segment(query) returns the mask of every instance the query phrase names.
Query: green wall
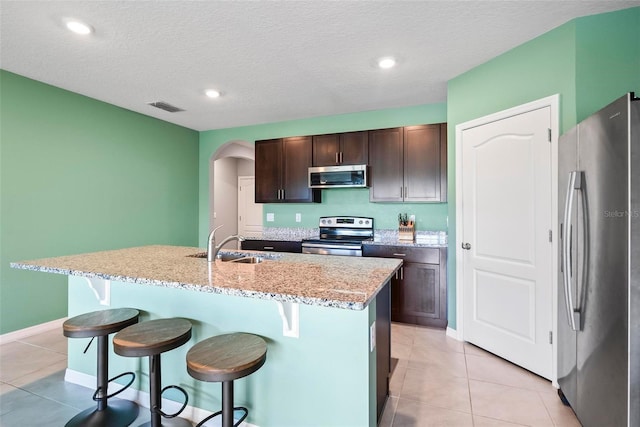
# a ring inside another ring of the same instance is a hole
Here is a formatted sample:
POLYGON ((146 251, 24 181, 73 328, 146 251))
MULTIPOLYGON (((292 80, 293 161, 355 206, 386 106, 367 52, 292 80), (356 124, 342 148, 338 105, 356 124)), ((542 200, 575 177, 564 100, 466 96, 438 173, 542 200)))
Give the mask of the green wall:
POLYGON ((577 123, 629 91, 635 91, 636 96, 640 96, 640 7, 617 12, 597 15, 582 18, 576 21, 576 101, 577 123))
MULTIPOLYGON (((199 209, 200 245, 204 246, 209 227, 209 161, 219 147, 229 142, 238 141, 254 142, 258 140, 300 135, 308 135, 374 129, 423 124, 447 122, 445 103, 356 113, 242 127, 200 132, 200 182, 199 209)), ((416 214, 418 230, 447 230, 447 203, 430 204, 422 203, 405 204, 383 203, 369 203, 368 189, 323 190, 322 204, 264 204, 264 215, 270 212, 275 214, 275 222, 263 222, 265 226, 284 227, 317 227, 318 216, 336 214, 370 216, 375 218, 377 228, 397 228, 397 214, 403 212, 416 214), (302 223, 295 223, 295 213, 302 213, 302 223)))
POLYGON ((447 111, 448 122, 449 186, 449 199, 448 208, 450 221, 449 232, 448 296, 449 326, 456 329, 456 271, 455 252, 456 248, 455 127, 461 123, 554 94, 560 94, 560 133, 564 132, 589 115, 630 90, 640 92, 640 7, 576 19, 487 62, 449 81, 447 111))
POLYGON ((67 316, 67 288, 66 277, 11 269, 9 263, 14 261, 150 244, 197 245, 198 132, 126 110, 4 71, 0 72, 0 334, 67 316))

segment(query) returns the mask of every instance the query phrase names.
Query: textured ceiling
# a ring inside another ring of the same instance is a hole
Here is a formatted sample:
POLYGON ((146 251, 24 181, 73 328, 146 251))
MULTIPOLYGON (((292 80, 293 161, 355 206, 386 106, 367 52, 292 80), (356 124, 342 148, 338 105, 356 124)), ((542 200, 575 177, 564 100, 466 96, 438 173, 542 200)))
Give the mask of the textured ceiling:
POLYGON ((268 2, 220 1, 0 1, 0 68, 125 108, 197 130, 206 130, 368 110, 446 102, 446 81, 498 55, 576 17, 637 6, 640 1, 411 1, 290 1, 268 2), (81 19, 96 28, 92 36, 77 36, 64 28, 64 18, 81 19), (377 58, 390 54, 399 59, 397 68, 382 71, 374 65, 377 58), (187 111, 170 113, 145 105, 153 101, 165 101, 187 111), (216 100, 205 97, 203 91, 210 87, 219 89, 224 95, 216 100))

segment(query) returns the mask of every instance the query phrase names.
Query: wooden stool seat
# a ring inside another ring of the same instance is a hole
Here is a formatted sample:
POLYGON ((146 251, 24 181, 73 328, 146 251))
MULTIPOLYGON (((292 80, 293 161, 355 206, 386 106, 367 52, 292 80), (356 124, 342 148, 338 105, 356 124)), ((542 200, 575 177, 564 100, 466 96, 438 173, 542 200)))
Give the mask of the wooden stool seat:
POLYGON ((246 333, 233 333, 209 338, 194 345, 188 352, 186 357, 188 373, 195 379, 208 382, 220 382, 238 379, 257 371, 266 361, 267 344, 261 337, 246 333))
POLYGON ((222 427, 237 427, 248 417, 248 409, 244 407, 233 407, 234 393, 234 380, 244 377, 258 370, 266 361, 267 346, 265 340, 258 336, 246 333, 233 333, 208 338, 194 345, 188 352, 186 357, 188 373, 194 378, 202 381, 222 383, 222 409, 210 415, 198 423, 196 427, 201 427, 213 418, 221 415, 222 421, 222 427), (234 420, 234 414, 237 410, 241 414, 238 420, 234 420))
POLYGON ((179 318, 170 318, 166 319, 159 319, 142 322, 128 327, 122 330, 115 335, 113 339, 114 349, 115 353, 127 357, 139 357, 155 355, 174 349, 186 343, 191 337, 192 324, 188 320, 179 318))
POLYGON ((64 336, 72 338, 83 338, 108 335, 123 329, 138 322, 139 314, 138 310, 130 308, 117 308, 92 312, 79 315, 69 319, 63 323, 63 332, 64 336))

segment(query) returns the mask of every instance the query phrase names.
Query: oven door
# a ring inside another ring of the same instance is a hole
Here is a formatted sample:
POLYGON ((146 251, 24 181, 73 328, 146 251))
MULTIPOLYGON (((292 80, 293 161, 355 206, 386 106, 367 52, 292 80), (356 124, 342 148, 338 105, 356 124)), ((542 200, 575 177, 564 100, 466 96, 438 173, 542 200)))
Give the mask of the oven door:
POLYGON ((319 243, 302 242, 302 254, 309 254, 335 255, 344 256, 353 256, 362 257, 362 245, 339 244, 319 243))

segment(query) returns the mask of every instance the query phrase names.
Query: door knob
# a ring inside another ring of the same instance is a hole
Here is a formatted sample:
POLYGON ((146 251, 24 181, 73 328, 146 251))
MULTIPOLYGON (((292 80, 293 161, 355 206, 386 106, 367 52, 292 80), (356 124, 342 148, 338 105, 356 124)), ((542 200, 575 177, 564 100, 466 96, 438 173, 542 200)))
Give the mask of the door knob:
POLYGON ((470 250, 471 249, 471 245, 468 243, 462 243, 462 249, 466 250, 470 250))

